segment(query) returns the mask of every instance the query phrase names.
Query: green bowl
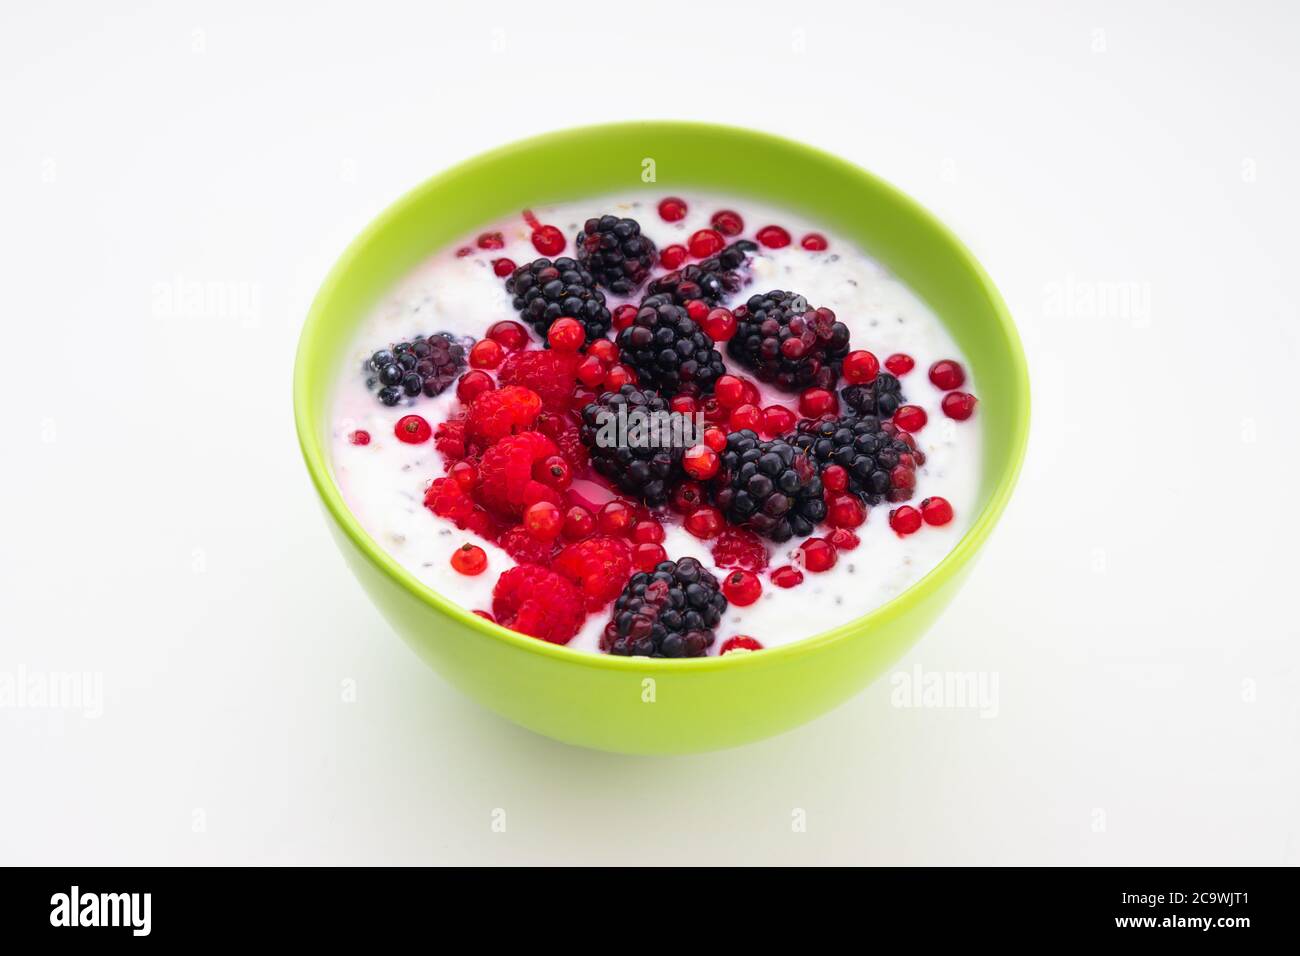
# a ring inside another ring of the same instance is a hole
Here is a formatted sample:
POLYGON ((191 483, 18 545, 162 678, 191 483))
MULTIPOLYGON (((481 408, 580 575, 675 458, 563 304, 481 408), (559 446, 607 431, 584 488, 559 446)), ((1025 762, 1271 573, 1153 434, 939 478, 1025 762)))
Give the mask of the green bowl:
POLYGON ((572 129, 515 143, 463 163, 423 183, 388 209, 354 241, 329 273, 306 319, 297 356, 294 386, 296 425, 304 458, 346 561, 385 617, 431 667, 487 708, 541 734, 576 745, 628 753, 683 753, 723 748, 755 741, 795 727, 833 708, 875 679, 911 646, 951 600, 1009 499, 1025 453, 1029 416, 1028 375, 1019 338, 998 291, 970 253, 948 229, 907 196, 855 166, 800 143, 743 129, 679 122, 639 122, 572 129), (576 651, 512 632, 466 611, 418 581, 368 535, 345 505, 331 471, 329 440, 332 387, 356 325, 392 284, 434 251, 523 208, 636 190, 652 198, 693 190, 752 197, 796 211, 855 242, 890 268, 935 310, 967 356, 980 386, 979 417, 984 446, 979 515, 961 541, 931 573, 882 607, 823 634, 756 653, 688 660, 623 658, 576 651))

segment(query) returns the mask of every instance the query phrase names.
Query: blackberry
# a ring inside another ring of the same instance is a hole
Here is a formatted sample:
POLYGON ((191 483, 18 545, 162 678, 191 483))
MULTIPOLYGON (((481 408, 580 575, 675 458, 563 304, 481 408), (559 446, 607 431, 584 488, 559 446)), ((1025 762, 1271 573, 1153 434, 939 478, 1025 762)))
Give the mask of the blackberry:
POLYGON ((848 474, 847 490, 855 495, 871 507, 885 500, 896 502, 910 500, 915 482, 914 467, 924 463, 924 454, 904 441, 896 427, 869 414, 830 420, 804 420, 799 423, 792 442, 815 462, 820 472, 830 465, 840 465, 848 474), (901 464, 907 474, 896 472, 901 464))
POLYGON ((572 258, 562 257, 553 260, 540 258, 517 268, 505 281, 505 289, 513 295, 513 306, 544 340, 555 319, 567 316, 581 321, 586 331, 588 341, 603 337, 610 327, 611 317, 603 293, 596 288, 591 274, 572 258))
POLYGON ((746 527, 776 542, 809 535, 827 513, 819 471, 804 451, 784 439, 761 440, 754 431, 746 429, 729 433, 718 473, 710 485, 713 500, 731 523, 746 527))
POLYGON ((833 389, 839 376, 843 360, 849 351, 849 329, 828 309, 811 307, 802 295, 786 291, 771 291, 764 295, 755 295, 734 311, 738 329, 728 343, 728 354, 740 364, 754 371, 758 379, 786 391, 798 391, 811 387, 833 389))
POLYGON ((706 395, 712 392, 717 379, 726 373, 722 358, 709 337, 687 313, 686 309, 674 303, 665 295, 647 297, 642 303, 632 324, 620 331, 616 339, 622 362, 635 370, 640 384, 657 390, 668 398, 681 394, 706 395))
POLYGON ((659 428, 667 429, 669 405, 659 394, 626 383, 617 392, 605 392, 582 409, 581 439, 590 451, 591 466, 600 474, 650 507, 658 507, 666 504, 670 483, 681 476, 682 442, 669 440, 668 436, 652 437, 659 428))
POLYGON ((589 271, 598 283, 617 295, 629 296, 644 283, 656 261, 657 251, 653 242, 641 233, 640 224, 634 219, 605 215, 587 220, 575 240, 576 254, 579 263, 589 271))
POLYGON ((694 558, 685 557, 659 563, 653 572, 639 572, 633 575, 615 602, 612 615, 601 637, 600 649, 614 655, 665 658, 700 657, 715 641, 715 630, 729 605, 716 578, 694 558))
POLYGON ((669 295, 678 306, 699 298, 711 305, 719 304, 725 296, 739 291, 745 280, 737 270, 744 264, 749 253, 757 250, 757 245, 749 240, 738 240, 716 256, 668 273, 653 280, 647 288, 648 295, 669 295))
POLYGON ((384 405, 395 406, 404 396, 413 397, 422 393, 430 397, 439 394, 454 382, 459 372, 465 367, 466 345, 445 332, 428 336, 418 336, 411 340, 397 343, 390 348, 377 350, 365 363, 368 388, 378 388, 378 397, 384 405))
POLYGON ((841 397, 846 405, 862 415, 873 416, 883 419, 889 419, 905 400, 902 394, 900 380, 892 374, 881 371, 870 384, 860 385, 851 385, 841 390, 841 397))

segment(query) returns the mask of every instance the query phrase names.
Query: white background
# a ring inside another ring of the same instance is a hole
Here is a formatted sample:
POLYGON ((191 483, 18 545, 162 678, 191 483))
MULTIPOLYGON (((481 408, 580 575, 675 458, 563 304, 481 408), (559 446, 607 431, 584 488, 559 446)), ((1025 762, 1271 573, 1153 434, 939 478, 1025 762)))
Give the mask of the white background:
POLYGON ((7 4, 0 27, 0 410, 0 671, 102 673, 103 717, 66 709, 0 708, 0 863, 544 862, 1300 863, 1300 627, 1296 617, 1297 379, 1297 12, 1293 4, 837 4, 752 2, 727 15, 706 3, 647 4, 113 4, 7 4), (885 176, 943 217, 970 245, 1002 289, 1026 341, 1036 392, 1030 456, 1016 497, 963 593, 898 668, 997 675, 999 712, 892 707, 888 679, 809 727, 737 751, 668 760, 609 756, 548 742, 485 713, 420 665, 369 604, 333 547, 293 439, 289 383, 297 332, 319 281, 348 241, 397 195, 451 163, 506 141, 565 125, 639 117, 701 118, 754 126, 819 145, 885 176), (168 294, 195 284, 231 295, 178 306, 168 294), (506 833, 490 830, 494 809, 507 811, 506 833))

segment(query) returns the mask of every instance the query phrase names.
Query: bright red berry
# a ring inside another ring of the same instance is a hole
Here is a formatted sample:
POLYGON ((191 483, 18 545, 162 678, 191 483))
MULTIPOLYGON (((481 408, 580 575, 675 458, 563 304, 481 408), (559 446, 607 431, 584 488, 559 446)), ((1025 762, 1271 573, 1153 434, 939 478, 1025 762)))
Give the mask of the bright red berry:
POLYGON ((719 377, 715 384, 714 394, 718 402, 726 409, 734 408, 742 403, 745 389, 742 382, 738 377, 727 374, 719 377))
POLYGON ((692 299, 687 302, 685 307, 688 315, 692 320, 698 323, 703 322, 710 310, 708 304, 702 300, 698 299, 692 299))
POLYGON ((472 576, 480 574, 487 566, 487 556, 483 549, 475 545, 467 543, 453 551, 450 561, 452 568, 463 575, 472 576))
POLYGON ((923 518, 920 512, 911 506, 904 505, 889 512, 889 525, 900 537, 912 534, 921 528, 923 518))
POLYGON ((503 235, 499 232, 486 232, 479 235, 476 242, 478 248, 486 250, 494 250, 503 248, 505 244, 503 235))
POLYGON ((908 432, 915 433, 924 427, 928 421, 928 417, 924 409, 915 405, 903 405, 896 410, 893 420, 898 427, 908 432))
POLYGON ((761 228, 756 235, 757 241, 762 245, 769 248, 782 248, 788 246, 792 240, 788 231, 782 227, 774 225, 761 228))
POLYGON ((699 407, 705 421, 711 424, 718 424, 726 421, 729 411, 718 402, 715 396, 709 395, 702 400, 699 407))
POLYGON ((666 270, 677 270, 686 260, 690 253, 685 246, 678 244, 671 244, 660 251, 660 263, 666 270))
POLYGON ((942 497, 935 496, 924 499, 921 503, 920 511, 925 523, 934 526, 941 526, 950 523, 954 516, 951 504, 942 497))
POLYGON ((525 347, 529 341, 529 335, 523 324, 513 320, 503 320, 495 323, 489 327, 486 337, 496 342, 509 351, 516 351, 525 347))
POLYGON ((595 357, 604 364, 609 365, 618 359, 618 348, 613 341, 603 338, 597 338, 588 345, 587 352, 588 356, 595 357))
POLYGON ((605 389, 609 391, 617 391, 625 384, 634 382, 634 375, 631 369, 621 364, 616 364, 607 371, 604 384, 605 389))
POLYGON ((666 197, 658 204, 658 212, 662 219, 669 222, 679 221, 686 216, 688 209, 686 202, 678 197, 666 197))
POLYGON ((728 426, 733 432, 747 429, 757 432, 763 420, 762 413, 757 406, 745 403, 732 410, 728 420, 728 426))
POLYGON ((915 488, 916 480, 915 471, 911 462, 901 462, 890 471, 890 479, 895 491, 908 492, 915 488))
POLYGON ((693 414, 696 410, 697 404, 694 396, 686 395, 673 396, 669 403, 670 410, 675 413, 680 414, 693 414))
POLYGON ((796 426, 797 418, 793 412, 781 405, 772 405, 763 409, 762 430, 765 436, 772 437, 784 434, 792 430, 796 426))
POLYGON ((722 583, 722 590, 727 599, 732 604, 740 607, 751 605, 760 598, 762 591, 762 585, 757 575, 750 571, 737 569, 732 571, 725 576, 722 583))
POLYGON ((958 421, 968 420, 974 412, 978 401, 974 396, 967 393, 954 391, 945 395, 941 403, 942 410, 948 417, 958 421))
POLYGON ((371 437, 368 431, 359 429, 352 432, 349 436, 349 440, 352 445, 363 446, 370 444, 371 437))
POLYGON ((825 251, 828 247, 828 243, 824 235, 815 232, 806 234, 801 240, 801 245, 805 250, 812 251, 825 251))
POLYGON ((724 236, 717 229, 707 228, 696 231, 690 237, 687 244, 691 255, 698 259, 706 259, 717 254, 722 251, 726 244, 724 236))
POLYGON ((625 304, 619 306, 612 311, 612 326, 615 331, 620 331, 630 326, 635 319, 638 312, 637 306, 630 304, 625 304))
POLYGON ((799 549, 805 569, 814 573, 820 573, 828 570, 836 564, 837 556, 834 547, 823 538, 812 537, 803 542, 799 549))
POLYGON ((837 464, 831 464, 824 469, 821 476, 824 487, 830 492, 839 493, 844 492, 847 487, 848 474, 845 468, 837 464))
POLYGON ((545 459, 534 465, 533 472, 534 478, 546 485, 557 490, 562 490, 568 487, 572 480, 572 474, 569 462, 562 456, 556 455, 545 459))
POLYGON ((810 388, 801 393, 799 400, 799 411, 806 418, 817 418, 835 411, 838 404, 834 393, 830 390, 818 388, 810 388))
POLYGON ((712 477, 717 473, 720 463, 718 453, 706 444, 699 444, 688 449, 683 453, 682 462, 683 470, 692 478, 703 481, 712 477))
POLYGON ((473 247, 465 246, 457 249, 455 254, 457 258, 464 258, 474 253, 473 247))
POLYGON ((698 483, 691 481, 682 481, 673 488, 670 497, 670 502, 675 511, 684 515, 688 515, 698 508, 703 503, 704 497, 702 488, 698 483))
POLYGON ((687 531, 696 537, 707 540, 716 536, 721 532, 725 524, 721 512, 711 506, 706 505, 697 508, 685 518, 684 525, 687 531))
POLYGON ((860 540, 855 533, 845 528, 835 528, 826 536, 828 541, 839 551, 850 551, 856 548, 860 544, 860 540))
POLYGON ((448 474, 465 492, 472 492, 478 482, 478 469, 471 461, 463 460, 455 463, 448 469, 448 474))
POLYGON ((413 444, 419 444, 428 440, 432 435, 432 429, 428 422, 419 415, 407 415, 398 420, 394 427, 395 436, 404 443, 413 444))
POLYGON ((549 541, 557 537, 563 529, 564 517, 559 508, 550 501, 542 500, 529 505, 523 512, 523 523, 526 530, 537 539, 549 541))
POLYGON ((575 505, 571 507, 565 512, 562 532, 565 538, 571 541, 583 540, 595 533, 597 526, 597 521, 595 517, 590 511, 583 507, 575 505))
POLYGON ((505 357, 505 351, 501 344, 491 338, 479 340, 470 349, 468 358, 470 366, 477 369, 494 369, 499 366, 505 357))
POLYGON ((706 446, 719 454, 725 450, 727 443, 727 434, 723 429, 715 427, 709 427, 704 430, 703 436, 703 441, 706 446))
POLYGON ((711 225, 724 236, 731 237, 739 235, 744 229, 743 219, 739 214, 731 210, 720 210, 711 217, 711 225))
POLYGON ((605 381, 607 370, 599 358, 589 355, 578 366, 575 373, 577 380, 589 388, 594 389, 599 386, 605 381))
POLYGON ((512 259, 502 257, 493 261, 493 269, 496 276, 503 278, 510 276, 516 269, 516 265, 512 259))
POLYGON ((752 637, 745 635, 737 635, 726 640, 721 646, 719 656, 738 651, 742 652, 755 651, 763 649, 762 643, 752 637))
POLYGON ((551 225, 544 225, 535 229, 531 235, 531 239, 534 246, 541 255, 549 257, 554 257, 564 250, 566 243, 563 233, 556 227, 551 225))
POLYGON ((642 542, 634 545, 631 552, 632 565, 639 571, 650 572, 659 564, 667 559, 667 552, 661 544, 653 542, 642 542))
POLYGON ((851 384, 868 384, 875 380, 879 372, 880 365, 876 356, 868 350, 857 350, 850 353, 844 358, 842 371, 845 379, 851 384))
POLYGON ((469 404, 480 395, 495 388, 495 382, 486 372, 479 370, 471 370, 460 377, 457 386, 457 397, 462 403, 469 404))
POLYGON ((802 583, 804 577, 802 572, 790 565, 786 565, 772 571, 770 577, 773 584, 778 587, 785 588, 792 588, 802 583))
POLYGON ((710 310, 702 324, 704 332, 715 342, 720 342, 729 340, 735 335, 737 324, 734 314, 728 309, 720 307, 710 310))
POLYGON ((965 375, 964 370, 960 364, 952 360, 940 360, 931 365, 928 373, 931 382, 938 388, 944 391, 950 391, 961 387, 965 381, 965 375))
POLYGON ((749 529, 729 527, 722 531, 710 549, 715 563, 720 568, 735 568, 757 572, 767 567, 769 558, 767 548, 762 539, 749 529))
POLYGON ((864 523, 867 517, 865 508, 857 496, 850 494, 837 494, 827 504, 827 522, 834 527, 849 528, 855 528, 864 523))
POLYGON ((623 534, 629 530, 635 521, 635 514, 633 510, 627 503, 616 499, 605 504, 599 512, 598 523, 600 530, 606 534, 615 535, 623 534))
POLYGON ((632 531, 632 540, 639 543, 649 543, 660 544, 665 540, 665 531, 661 523, 653 519, 646 519, 637 522, 632 531))
POLYGON ((586 333, 584 327, 575 318, 561 317, 550 326, 547 337, 552 348, 560 352, 577 352, 586 341, 586 333))
POLYGON ((904 353, 895 353, 886 358, 884 364, 887 370, 896 376, 901 376, 912 370, 915 364, 914 359, 910 356, 904 353))

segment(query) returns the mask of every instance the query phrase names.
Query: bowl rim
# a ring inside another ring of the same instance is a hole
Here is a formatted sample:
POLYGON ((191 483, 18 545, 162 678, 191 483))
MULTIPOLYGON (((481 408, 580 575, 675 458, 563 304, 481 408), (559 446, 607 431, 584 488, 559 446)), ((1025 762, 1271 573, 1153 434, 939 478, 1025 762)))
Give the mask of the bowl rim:
POLYGON ((739 667, 776 666, 787 660, 872 631, 874 625, 904 615, 936 592, 968 564, 989 536, 1011 497, 1026 455, 1030 415, 1029 374, 1021 340, 1003 298, 981 264, 948 226, 906 193, 872 173, 829 152, 774 134, 726 124, 673 120, 589 124, 541 134, 478 153, 417 184, 376 216, 349 244, 326 275, 310 307, 300 333, 293 376, 294 419, 299 444, 310 477, 329 514, 365 558, 414 597, 488 639, 572 665, 642 674, 700 672, 739 667), (571 648, 517 633, 463 608, 419 580, 370 537, 346 505, 328 467, 328 454, 312 413, 312 368, 318 359, 318 333, 334 291, 345 283, 354 263, 366 246, 426 193, 467 168, 499 157, 598 133, 633 130, 648 134, 660 130, 711 132, 764 142, 802 154, 815 163, 832 165, 899 203, 951 250, 975 278, 1000 327, 1012 366, 1014 399, 1010 455, 983 510, 961 538, 929 573, 877 608, 829 630, 761 651, 685 659, 622 657, 571 648))

